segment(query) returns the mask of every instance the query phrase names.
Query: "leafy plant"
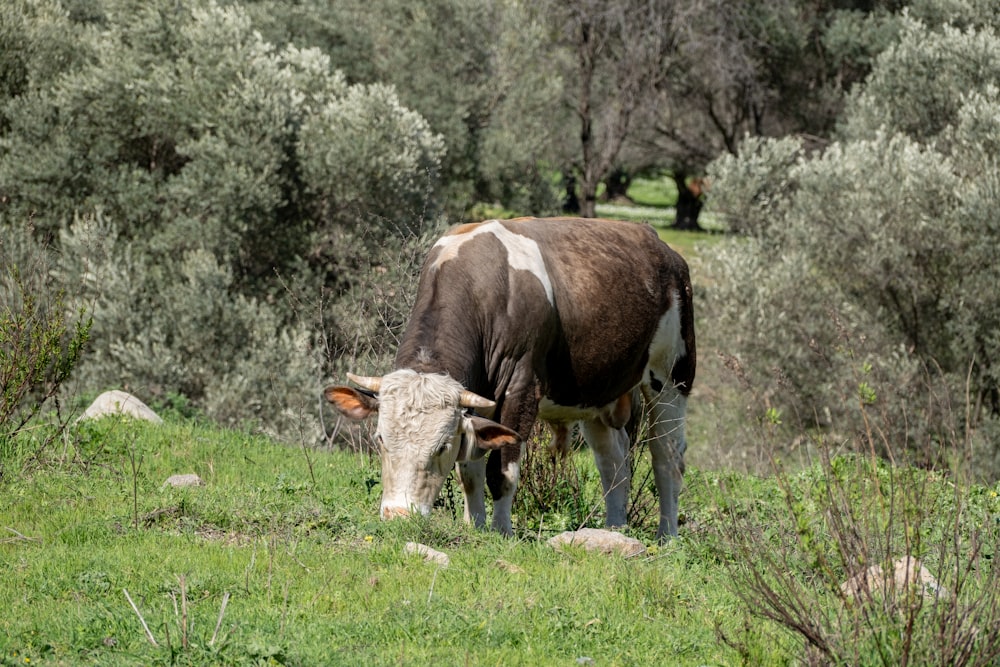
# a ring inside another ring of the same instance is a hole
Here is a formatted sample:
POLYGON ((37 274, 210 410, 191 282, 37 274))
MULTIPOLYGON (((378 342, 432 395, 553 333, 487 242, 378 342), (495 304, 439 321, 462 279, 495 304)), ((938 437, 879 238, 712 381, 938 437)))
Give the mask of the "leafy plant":
POLYGON ((725 214, 733 231, 743 234, 706 250, 713 282, 704 302, 716 324, 705 335, 727 332, 723 345, 758 381, 773 378, 768 403, 780 392, 784 416, 797 422, 847 432, 865 427, 848 396, 897 414, 885 424, 900 429, 889 438, 894 444, 909 442, 925 463, 944 465, 952 453, 940 449, 936 454, 922 445, 931 437, 946 445, 966 442, 943 437, 968 423, 980 474, 989 480, 1000 476, 994 423, 1000 416, 1000 373, 997 368, 1000 303, 994 288, 1000 278, 993 252, 1000 240, 995 211, 1000 201, 996 164, 1000 111, 1000 39, 992 28, 935 28, 906 18, 897 43, 877 58, 871 77, 851 96, 838 139, 821 150, 809 150, 802 138, 746 141, 738 157, 721 158, 712 168, 713 186, 709 206, 725 214), (949 408, 948 396, 970 395, 965 414, 949 408), (870 370, 857 382, 854 369, 867 364, 870 370))
POLYGON ((548 434, 546 428, 539 425, 526 447, 521 462, 521 476, 516 498, 514 511, 518 518, 518 527, 531 534, 548 534, 589 526, 594 527, 603 526, 604 503, 600 483, 587 459, 591 456, 587 451, 579 452, 580 456, 563 455, 549 451, 547 446, 548 434))
MULTIPOLYGON (((776 456, 786 435, 765 419, 752 434, 767 453, 779 496, 776 504, 761 496, 757 504, 746 497, 746 485, 726 480, 718 490, 720 517, 712 524, 732 580, 732 589, 752 615, 778 623, 798 639, 803 664, 872 665, 940 664, 991 665, 1000 655, 1000 573, 994 562, 1000 542, 1000 500, 996 491, 969 484, 969 459, 954 458, 948 472, 930 471, 907 464, 915 444, 895 440, 897 433, 905 432, 906 410, 886 409, 884 396, 868 384, 870 365, 864 364, 855 379, 859 392, 846 395, 844 411, 855 411, 862 427, 846 436, 833 436, 814 429, 800 434, 818 457, 814 465, 802 470, 787 466, 776 456)), ((928 437, 922 446, 928 450, 959 452, 967 449, 967 436, 960 431, 943 440, 928 437)), ((760 392, 756 385, 747 385, 745 403, 760 404, 760 392)))
MULTIPOLYGON (((80 362, 80 385, 87 394, 110 386, 131 389, 150 402, 181 395, 190 408, 228 425, 254 428, 312 444, 320 439, 318 391, 323 382, 323 342, 342 349, 351 342, 324 336, 355 337, 349 325, 354 301, 337 306, 382 252, 436 222, 436 197, 443 144, 421 116, 402 106, 394 89, 383 85, 350 83, 319 50, 266 43, 242 6, 189 0, 147 3, 91 3, 71 32, 85 59, 68 59, 66 70, 22 80, 2 103, 3 149, 0 153, 0 229, 4 235, 30 217, 36 235, 56 238, 60 249, 57 276, 64 286, 82 286, 81 300, 94 306, 94 352, 80 362)), ((32 71, 31 55, 48 56, 41 37, 67 21, 19 2, 5 4, 0 13, 25 26, 25 54, 0 57, 0 63, 32 71)))
MULTIPOLYGON (((53 284, 48 274, 49 266, 48 249, 22 237, 20 248, 1 244, 3 273, 0 277, 0 476, 11 453, 17 435, 26 429, 49 402, 57 399, 60 390, 70 377, 82 356, 89 337, 92 319, 82 307, 74 313, 68 307, 65 293, 53 284)), ((43 438, 39 450, 58 436, 58 431, 43 438)), ((69 417, 59 420, 61 431, 69 417)))

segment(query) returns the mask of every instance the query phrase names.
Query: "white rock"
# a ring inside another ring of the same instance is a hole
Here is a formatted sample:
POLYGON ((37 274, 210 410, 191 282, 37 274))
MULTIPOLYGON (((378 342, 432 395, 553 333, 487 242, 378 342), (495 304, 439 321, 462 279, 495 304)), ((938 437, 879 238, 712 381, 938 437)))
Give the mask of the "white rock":
POLYGON ((196 474, 190 473, 192 474, 181 474, 173 475, 166 480, 161 487, 161 489, 168 486, 177 487, 204 486, 205 484, 203 480, 196 474))
POLYGON ((908 587, 914 587, 922 596, 931 597, 938 595, 946 595, 946 591, 940 588, 937 581, 918 559, 907 556, 896 560, 892 564, 892 573, 887 575, 882 565, 874 565, 848 579, 841 586, 842 593, 848 598, 863 598, 869 595, 882 595, 889 591, 902 591, 908 587))
POLYGON ((111 415, 124 415, 158 424, 162 423, 162 419, 142 401, 129 393, 118 390, 111 390, 103 393, 97 397, 78 420, 95 419, 111 415))
POLYGON ((567 546, 577 546, 589 551, 597 551, 608 554, 618 553, 626 557, 632 557, 640 555, 646 552, 646 547, 641 541, 610 530, 586 528, 575 531, 567 531, 549 539, 547 543, 554 548, 562 550, 567 546))
POLYGON ((423 544, 408 541, 404 548, 404 554, 417 554, 422 556, 426 562, 435 563, 442 567, 447 567, 450 563, 450 559, 447 554, 433 549, 423 544))

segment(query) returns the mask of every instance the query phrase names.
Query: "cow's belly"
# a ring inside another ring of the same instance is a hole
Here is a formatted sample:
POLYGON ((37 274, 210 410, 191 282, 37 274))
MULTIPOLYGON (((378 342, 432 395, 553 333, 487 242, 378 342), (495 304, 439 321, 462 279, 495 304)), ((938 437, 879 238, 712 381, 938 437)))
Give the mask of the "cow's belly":
POLYGON ((560 405, 545 397, 539 402, 538 419, 552 424, 569 423, 579 421, 593 421, 609 414, 614 407, 614 403, 599 407, 585 407, 560 405))

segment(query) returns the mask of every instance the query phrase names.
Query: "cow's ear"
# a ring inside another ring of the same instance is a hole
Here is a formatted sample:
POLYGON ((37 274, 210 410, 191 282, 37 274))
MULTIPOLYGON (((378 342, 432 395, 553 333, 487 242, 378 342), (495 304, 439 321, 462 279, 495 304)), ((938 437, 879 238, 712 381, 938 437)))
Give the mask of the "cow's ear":
POLYGON ((342 415, 354 420, 363 420, 378 410, 378 399, 374 396, 346 386, 329 386, 324 391, 324 396, 342 415))
POLYGON ((517 445, 521 440, 519 434, 515 431, 489 419, 477 416, 470 416, 470 420, 476 436, 476 445, 483 450, 498 449, 508 445, 517 445))

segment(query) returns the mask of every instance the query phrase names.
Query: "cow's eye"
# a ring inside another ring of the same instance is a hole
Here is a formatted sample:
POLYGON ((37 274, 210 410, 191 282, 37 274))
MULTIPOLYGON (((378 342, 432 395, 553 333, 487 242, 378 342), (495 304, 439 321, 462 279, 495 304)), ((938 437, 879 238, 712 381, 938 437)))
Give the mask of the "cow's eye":
POLYGON ((435 456, 439 457, 444 455, 448 448, 448 443, 443 443, 439 445, 435 452, 435 456))

